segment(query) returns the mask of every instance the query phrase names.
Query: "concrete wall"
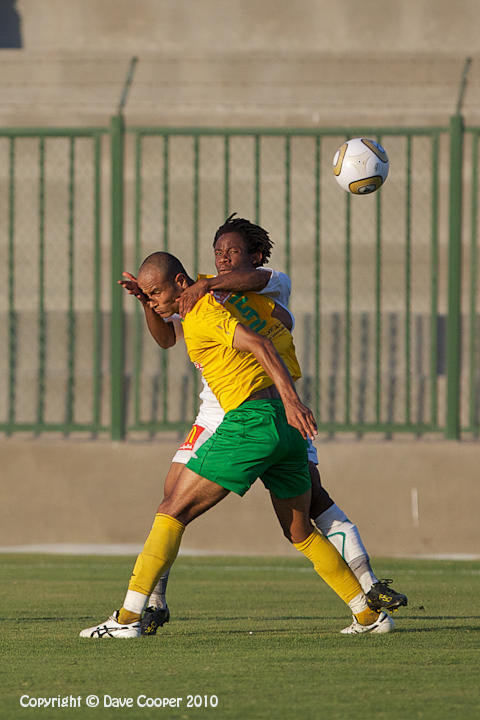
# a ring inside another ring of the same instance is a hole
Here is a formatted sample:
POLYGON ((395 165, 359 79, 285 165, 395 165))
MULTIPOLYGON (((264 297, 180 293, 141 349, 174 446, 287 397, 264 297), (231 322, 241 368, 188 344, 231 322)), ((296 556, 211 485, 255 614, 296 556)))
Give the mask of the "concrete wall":
POLYGON ((455 4, 442 0, 367 1, 359 4, 346 0, 299 0, 293 3, 282 0, 137 0, 17 0, 22 48, 0 50, 1 124, 104 124, 118 104, 130 57, 137 54, 139 62, 127 109, 127 118, 133 123, 204 125, 285 125, 443 122, 455 108, 464 58, 471 54, 474 58, 464 110, 474 121, 480 117, 480 39, 477 31, 480 11, 477 0, 460 0, 455 4))
POLYGON ((136 52, 145 50, 156 51, 190 52, 273 51, 330 52, 338 54, 374 52, 383 53, 468 53, 480 51, 478 32, 479 9, 476 0, 459 0, 454 4, 446 0, 368 0, 359 5, 348 0, 299 0, 295 3, 285 0, 167 0, 71 0, 67 3, 63 0, 17 0, 17 8, 22 20, 22 29, 25 48, 45 51, 56 49, 87 52, 94 50, 136 52))
MULTIPOLYGON (((142 543, 149 529, 156 507, 162 496, 162 482, 177 443, 174 439, 151 442, 115 444, 104 442, 9 439, 0 443, 2 463, 2 500, 0 512, 0 546, 53 543, 142 543)), ((435 441, 412 442, 400 439, 394 442, 356 441, 319 442, 318 446, 323 480, 334 498, 358 526, 371 555, 382 556, 421 554, 480 553, 478 510, 480 506, 480 485, 478 478, 480 451, 478 444, 435 441)), ((186 532, 182 548, 220 553, 295 554, 282 535, 262 485, 258 482, 244 498, 230 496, 191 525, 186 532)))

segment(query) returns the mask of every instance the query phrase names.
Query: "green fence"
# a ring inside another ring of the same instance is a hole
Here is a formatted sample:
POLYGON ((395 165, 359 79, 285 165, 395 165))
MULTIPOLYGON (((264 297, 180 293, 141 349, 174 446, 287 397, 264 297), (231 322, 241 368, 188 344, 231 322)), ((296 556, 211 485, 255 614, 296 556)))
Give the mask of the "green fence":
POLYGON ((464 130, 461 116, 453 117, 449 127, 397 128, 242 129, 125 127, 121 116, 113 117, 109 128, 0 130, 0 206, 3 218, 1 248, 8 276, 0 296, 2 331, 0 430, 9 434, 17 431, 110 433, 115 440, 130 434, 184 429, 192 422, 198 403, 199 380, 181 346, 162 352, 147 334, 140 305, 116 284, 124 268, 135 273, 145 254, 164 248, 178 255, 191 273, 213 271, 212 237, 226 215, 235 211, 266 226, 276 244, 270 265, 292 276, 292 308, 296 317, 295 342, 304 374, 298 385, 324 432, 440 434, 456 439, 462 431, 477 435, 479 426, 478 317, 478 127, 464 130), (375 136, 387 149, 391 161, 390 178, 379 193, 359 198, 345 194, 336 184, 330 167, 334 151, 346 138, 359 135, 375 136))
POLYGON ((96 433, 109 427, 101 421, 102 345, 101 170, 101 149, 103 130, 73 129, 2 129, 0 133, 1 172, 0 176, 1 246, 3 266, 7 272, 0 296, 1 330, 1 406, 0 429, 9 434, 15 431, 41 432, 50 430, 68 433, 79 429, 96 433))

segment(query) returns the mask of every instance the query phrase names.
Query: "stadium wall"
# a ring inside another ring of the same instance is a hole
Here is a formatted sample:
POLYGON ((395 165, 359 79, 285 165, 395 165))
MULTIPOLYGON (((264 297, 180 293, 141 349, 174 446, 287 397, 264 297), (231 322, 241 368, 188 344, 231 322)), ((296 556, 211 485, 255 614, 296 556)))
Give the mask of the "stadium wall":
POLYGON ((293 4, 283 0, 207 0, 195 3, 190 0, 68 0, 4 0, 0 5, 1 94, 0 123, 8 125, 104 124, 118 105, 130 58, 137 55, 139 61, 127 106, 127 122, 137 124, 197 125, 303 125, 443 123, 455 108, 464 59, 468 55, 474 57, 464 107, 469 122, 477 122, 480 117, 478 7, 476 0, 459 0, 454 4, 441 0, 368 1, 356 6, 347 1, 301 0, 293 4), (12 37, 1 37, 8 20, 12 37))
MULTIPOLYGON (((0 544, 1 548, 41 544, 141 544, 149 530, 153 514, 162 496, 163 478, 179 441, 171 438, 147 442, 114 443, 99 441, 28 440, 13 438, 1 441, 3 488, 0 515, 0 544)), ((358 526, 369 550, 373 556, 394 556, 440 554, 480 554, 478 527, 480 446, 476 443, 398 440, 394 442, 356 441, 342 439, 335 442, 318 442, 320 468, 324 482, 335 500, 358 526)), ((185 533, 183 550, 231 554, 295 555, 282 535, 262 485, 258 482, 243 499, 231 496, 196 521, 185 533)))

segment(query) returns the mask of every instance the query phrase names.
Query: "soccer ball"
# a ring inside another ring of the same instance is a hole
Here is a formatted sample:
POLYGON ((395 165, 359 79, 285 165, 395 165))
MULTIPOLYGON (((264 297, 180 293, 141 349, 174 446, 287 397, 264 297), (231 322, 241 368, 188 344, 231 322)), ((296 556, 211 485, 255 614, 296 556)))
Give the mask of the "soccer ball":
POLYGON ((336 152, 333 159, 333 171, 337 181, 343 189, 355 195, 362 195, 369 194, 377 190, 386 180, 389 169, 389 161, 386 151, 379 143, 374 140, 362 137, 351 139, 344 143, 336 152))

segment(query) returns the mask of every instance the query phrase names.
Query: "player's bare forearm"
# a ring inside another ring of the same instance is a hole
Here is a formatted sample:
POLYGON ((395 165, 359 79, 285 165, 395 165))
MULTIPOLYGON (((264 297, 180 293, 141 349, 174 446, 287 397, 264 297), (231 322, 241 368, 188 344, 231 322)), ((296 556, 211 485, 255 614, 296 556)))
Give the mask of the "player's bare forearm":
MULTIPOLYGON (((270 280, 271 273, 261 268, 250 270, 235 270, 207 279, 210 290, 219 290, 235 292, 258 292, 264 289, 270 280)), ((293 325, 292 317, 286 309, 276 303, 272 315, 281 321, 284 326, 290 331, 293 325)))
POLYGON ((127 272, 122 272, 123 278, 117 282, 130 294, 134 296, 141 304, 144 309, 147 325, 152 336, 161 347, 166 349, 174 345, 176 341, 175 331, 172 323, 163 321, 163 318, 156 314, 149 304, 149 299, 139 286, 135 276, 127 272))
POLYGON ((172 322, 167 322, 160 316, 148 305, 144 305, 145 317, 148 328, 153 338, 162 348, 167 349, 175 345, 176 339, 174 327, 172 322))
POLYGON ((288 423, 299 430, 304 438, 316 436, 317 432, 316 422, 311 410, 300 401, 290 374, 282 359, 271 341, 239 324, 235 331, 233 346, 238 350, 250 352, 254 355, 267 374, 273 381, 283 402, 288 423))
POLYGON ((268 270, 258 268, 250 270, 233 270, 207 279, 210 290, 239 291, 248 291, 257 292, 264 289, 270 280, 271 274, 268 270))
POLYGON ((257 292, 265 288, 270 278, 270 272, 262 269, 254 269, 250 270, 235 270, 210 278, 201 278, 192 285, 185 289, 179 299, 179 313, 183 317, 192 310, 196 303, 206 294, 212 291, 219 290, 233 292, 241 292, 248 291, 257 292))
POLYGON ((289 372, 282 359, 271 342, 264 337, 260 343, 254 343, 251 351, 266 372, 273 381, 283 402, 288 423, 300 431, 304 438, 313 437, 317 434, 317 428, 314 416, 310 409, 301 402, 289 372))

